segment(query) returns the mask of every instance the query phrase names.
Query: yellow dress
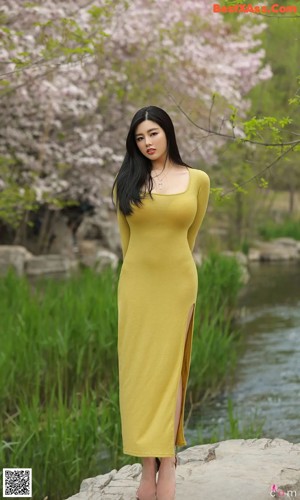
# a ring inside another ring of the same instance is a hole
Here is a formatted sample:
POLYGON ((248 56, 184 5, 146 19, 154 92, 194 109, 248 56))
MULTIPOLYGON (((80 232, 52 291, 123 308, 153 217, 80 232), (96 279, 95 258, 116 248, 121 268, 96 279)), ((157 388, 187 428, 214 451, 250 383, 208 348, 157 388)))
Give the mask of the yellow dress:
POLYGON ((120 408, 122 428, 123 450, 125 454, 140 457, 155 457, 174 456, 175 445, 181 446, 186 444, 183 427, 184 421, 184 407, 190 364, 195 308, 198 284, 197 270, 192 253, 197 235, 206 211, 208 200, 210 183, 208 175, 203 171, 187 167, 189 172, 189 184, 185 191, 175 194, 152 194, 152 200, 148 192, 142 199, 143 205, 139 207, 132 205, 134 211, 132 215, 126 216, 117 208, 117 217, 121 240, 123 259, 118 286, 118 344, 120 408), (177 395, 181 373, 182 375, 182 404, 177 436, 174 444, 174 430, 177 395), (188 326, 187 320, 190 311, 192 315, 188 326))

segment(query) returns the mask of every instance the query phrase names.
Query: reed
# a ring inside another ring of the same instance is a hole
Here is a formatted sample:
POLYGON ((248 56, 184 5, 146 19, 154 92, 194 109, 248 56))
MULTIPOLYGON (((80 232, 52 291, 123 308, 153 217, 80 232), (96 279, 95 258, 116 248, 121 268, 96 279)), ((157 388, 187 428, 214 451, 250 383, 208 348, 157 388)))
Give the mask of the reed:
POLYGON ((190 371, 189 386, 190 392, 189 399, 199 400, 214 394, 218 391, 233 372, 237 361, 237 349, 239 342, 238 332, 233 330, 232 319, 241 284, 241 272, 236 260, 230 257, 212 253, 198 270, 198 280, 199 284, 196 309, 191 369, 190 371))
POLYGON ((281 222, 276 223, 276 222, 270 220, 261 225, 259 229, 259 233, 264 239, 269 240, 281 237, 287 237, 292 238, 296 240, 300 240, 300 222, 299 218, 293 218, 287 217, 281 222))
MULTIPOLYGON (((0 363, 0 431, 1 435, 0 460, 2 467, 33 467, 33 499, 61 500, 78 491, 82 480, 135 461, 132 457, 122 455, 121 431, 118 404, 117 319, 117 288, 119 268, 116 272, 108 268, 100 275, 87 268, 65 280, 44 279, 31 283, 24 277, 18 277, 12 270, 0 279, 0 340, 1 344, 0 363)), ((189 392, 201 397, 205 391, 219 386, 235 359, 234 338, 231 331, 231 317, 239 288, 237 264, 227 257, 210 255, 199 270, 199 291, 196 313, 192 368, 189 392)))

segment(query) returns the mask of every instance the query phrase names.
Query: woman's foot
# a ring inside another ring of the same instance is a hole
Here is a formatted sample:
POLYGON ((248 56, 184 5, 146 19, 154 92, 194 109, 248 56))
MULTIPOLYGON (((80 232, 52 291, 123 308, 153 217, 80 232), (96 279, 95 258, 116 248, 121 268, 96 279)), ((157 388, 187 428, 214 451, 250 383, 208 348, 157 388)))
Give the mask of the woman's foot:
POLYGON ((143 464, 142 475, 139 487, 136 494, 136 498, 140 500, 156 500, 156 463, 155 458, 143 458, 143 464))
POLYGON ((157 497, 157 500, 175 500, 176 482, 176 476, 175 471, 177 463, 177 458, 171 457, 165 457, 167 458, 162 458, 159 470, 156 493, 157 497))

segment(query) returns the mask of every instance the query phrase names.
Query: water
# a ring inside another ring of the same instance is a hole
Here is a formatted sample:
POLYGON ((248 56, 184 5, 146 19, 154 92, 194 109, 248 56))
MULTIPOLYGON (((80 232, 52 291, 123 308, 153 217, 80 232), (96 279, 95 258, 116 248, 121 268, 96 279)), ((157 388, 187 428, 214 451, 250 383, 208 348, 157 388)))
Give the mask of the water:
POLYGON ((194 411, 186 434, 189 440, 195 438, 195 429, 199 422, 204 431, 202 436, 209 436, 213 427, 221 429, 228 424, 228 398, 232 399, 234 411, 237 415, 241 428, 248 418, 264 419, 263 437, 273 438, 279 437, 295 443, 300 441, 300 263, 292 263, 276 263, 252 264, 250 268, 251 278, 243 292, 239 302, 241 317, 237 324, 245 338, 243 351, 238 362, 233 385, 217 398, 210 402, 203 403, 200 408, 194 411))

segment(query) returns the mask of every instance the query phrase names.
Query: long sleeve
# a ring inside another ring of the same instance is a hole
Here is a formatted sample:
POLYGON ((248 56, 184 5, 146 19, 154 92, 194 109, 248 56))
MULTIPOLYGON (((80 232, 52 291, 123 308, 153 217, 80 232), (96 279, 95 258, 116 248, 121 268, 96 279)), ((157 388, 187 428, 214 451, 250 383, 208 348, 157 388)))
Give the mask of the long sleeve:
POLYGON ((191 251, 193 251, 195 244, 196 238, 202 223, 207 208, 209 196, 210 188, 210 180, 208 175, 203 171, 201 171, 201 178, 199 184, 199 188, 197 198, 197 211, 194 220, 192 224, 188 230, 188 241, 191 251))
POLYGON ((113 192, 113 198, 116 205, 117 214, 117 218, 120 236, 122 249, 123 259, 124 260, 127 250, 129 242, 130 236, 130 229, 129 225, 125 216, 120 210, 117 202, 116 201, 116 187, 115 185, 113 192))

